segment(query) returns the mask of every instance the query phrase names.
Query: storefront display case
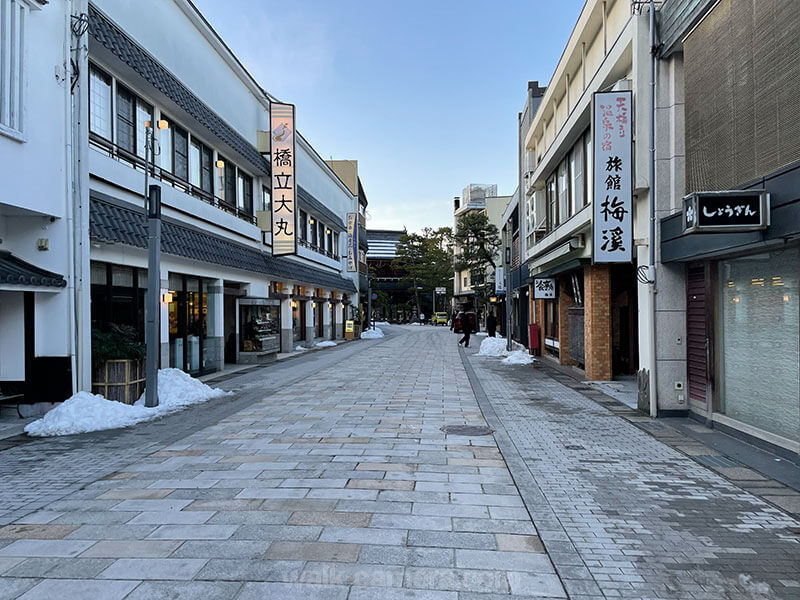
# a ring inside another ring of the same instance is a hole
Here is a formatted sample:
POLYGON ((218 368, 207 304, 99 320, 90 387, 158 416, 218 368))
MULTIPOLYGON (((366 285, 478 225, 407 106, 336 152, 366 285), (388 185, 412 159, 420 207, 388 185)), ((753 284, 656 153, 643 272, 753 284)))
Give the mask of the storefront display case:
POLYGON ((258 363, 273 360, 280 349, 280 300, 274 299, 239 298, 239 358, 238 363, 258 363))

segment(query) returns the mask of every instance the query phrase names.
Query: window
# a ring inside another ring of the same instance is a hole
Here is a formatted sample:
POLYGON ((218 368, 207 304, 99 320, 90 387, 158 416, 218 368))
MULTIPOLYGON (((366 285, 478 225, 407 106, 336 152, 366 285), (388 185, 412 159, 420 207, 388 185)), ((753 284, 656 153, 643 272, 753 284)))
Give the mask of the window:
POLYGON ((331 229, 327 229, 326 250, 326 252, 331 253, 333 253, 334 246, 333 243, 333 233, 331 229))
POLYGON ((307 241, 308 237, 308 233, 307 229, 308 225, 307 222, 308 220, 306 211, 300 210, 299 213, 299 221, 298 234, 300 239, 307 241))
POLYGON ((199 187, 201 183, 200 162, 200 158, 201 150, 200 146, 196 141, 192 140, 189 150, 189 182, 193 185, 199 187))
POLYGON ((313 248, 317 248, 319 243, 318 236, 318 231, 316 225, 316 220, 312 217, 309 221, 311 233, 311 244, 313 248))
POLYGON ((189 179, 188 168, 188 135, 186 131, 175 126, 173 137, 174 174, 185 181, 189 179))
POLYGON ((267 211, 271 210, 271 195, 269 190, 266 186, 262 186, 262 197, 261 210, 267 211))
POLYGON ((167 121, 169 126, 167 129, 159 130, 159 143, 158 147, 159 155, 159 164, 161 168, 171 173, 173 169, 173 150, 172 137, 173 133, 172 129, 172 125, 169 119, 162 113, 161 118, 167 121))
POLYGON ((556 176, 552 175, 547 181, 546 186, 546 229, 548 232, 552 230, 556 227, 558 220, 558 210, 556 184, 556 176))
POLYGON ((334 256, 338 258, 339 254, 339 234, 337 233, 333 233, 333 248, 332 253, 333 251, 334 256))
POLYGON ((111 78, 107 75, 92 65, 91 64, 89 81, 90 91, 89 109, 90 131, 108 140, 112 140, 112 123, 111 116, 112 112, 111 87, 111 78))
POLYGON ((558 212, 558 223, 561 224, 565 222, 569 216, 569 189, 568 166, 568 160, 565 158, 560 164, 558 168, 558 203, 559 207, 558 212))
POLYGON ((149 121, 152 128, 153 126, 153 108, 138 98, 136 100, 136 154, 142 158, 146 158, 146 145, 147 135, 144 122, 149 121))
POLYGON ((116 108, 117 118, 117 126, 116 130, 117 138, 116 142, 118 147, 131 153, 134 153, 136 149, 136 129, 135 125, 136 121, 136 101, 135 96, 122 86, 117 85, 117 104, 116 108))
POLYGON ((213 172, 212 161, 213 157, 212 152, 208 147, 201 145, 201 155, 200 159, 201 177, 201 187, 207 194, 213 194, 213 172))
POLYGON ((0 129, 18 133, 23 132, 24 82, 24 74, 23 70, 25 51, 25 34, 28 12, 28 6, 19 0, 0 0, 0 66, 0 129))
POLYGON ((570 176, 571 194, 570 215, 575 214, 583 207, 584 197, 584 180, 583 176, 584 142, 582 139, 575 146, 570 155, 570 176))
POLYGON ((234 164, 226 160, 224 168, 224 192, 223 196, 224 202, 230 206, 236 206, 236 168, 234 164))
POLYGON ((593 165, 592 150, 591 131, 589 131, 585 134, 584 141, 585 177, 586 185, 586 194, 584 200, 584 205, 587 205, 591 203, 593 199, 593 165))
POLYGON ((245 174, 239 171, 238 180, 238 202, 237 207, 242 211, 249 215, 253 215, 253 193, 252 178, 245 174))

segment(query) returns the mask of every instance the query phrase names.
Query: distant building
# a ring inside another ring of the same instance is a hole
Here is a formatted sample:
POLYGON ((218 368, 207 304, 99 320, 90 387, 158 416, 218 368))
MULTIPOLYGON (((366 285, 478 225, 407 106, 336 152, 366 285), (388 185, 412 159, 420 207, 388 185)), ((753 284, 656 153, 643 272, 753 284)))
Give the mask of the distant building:
POLYGON ((394 266, 393 262, 397 257, 397 248, 401 237, 407 234, 407 230, 367 230, 367 236, 369 243, 369 249, 367 253, 367 261, 372 279, 372 289, 386 294, 387 300, 385 305, 373 303, 373 308, 379 317, 393 321, 402 322, 408 321, 412 318, 414 307, 414 293, 404 271, 394 266))

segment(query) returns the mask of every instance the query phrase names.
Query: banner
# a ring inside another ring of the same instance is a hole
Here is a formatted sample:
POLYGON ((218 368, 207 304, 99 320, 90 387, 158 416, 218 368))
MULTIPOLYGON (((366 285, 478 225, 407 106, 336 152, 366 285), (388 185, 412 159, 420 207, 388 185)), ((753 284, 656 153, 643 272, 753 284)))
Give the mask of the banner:
POLYGON ((495 294, 506 294, 506 284, 504 272, 504 267, 499 266, 495 268, 495 294))
POLYGON ((613 92, 596 92, 593 96, 592 128, 594 160, 593 177, 593 263, 610 263, 631 262, 633 257, 632 171, 632 145, 631 130, 632 108, 632 92, 628 91, 613 92))
POLYGON ((272 238, 272 254, 276 256, 293 254, 297 253, 296 183, 295 170, 296 159, 295 148, 295 106, 290 104, 271 103, 270 108, 271 179, 272 198, 271 203, 272 238))
POLYGON ((358 242, 357 213, 347 213, 347 218, 346 222, 347 226, 347 272, 358 272, 358 242))

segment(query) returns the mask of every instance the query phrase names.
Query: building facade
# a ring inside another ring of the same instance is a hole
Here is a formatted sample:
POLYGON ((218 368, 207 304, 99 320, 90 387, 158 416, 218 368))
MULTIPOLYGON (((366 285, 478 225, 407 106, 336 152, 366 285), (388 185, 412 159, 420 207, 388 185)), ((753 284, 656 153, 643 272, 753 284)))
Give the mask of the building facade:
POLYGON ((526 241, 524 254, 534 288, 539 280, 551 288, 547 298, 534 299, 531 313, 539 331, 538 348, 561 364, 580 367, 588 380, 608 380, 620 376, 633 376, 650 363, 647 348, 648 292, 646 286, 637 282, 637 267, 647 264, 649 215, 647 83, 649 56, 647 16, 632 12, 630 2, 589 0, 584 6, 552 78, 538 101, 540 90, 537 85, 537 105, 524 136, 524 161, 520 211, 526 219, 526 241), (613 264, 593 263, 593 156, 592 103, 595 91, 632 92, 632 164, 626 166, 633 180, 630 210, 633 214, 632 261, 613 264))
POLYGON ((14 92, 0 104, 0 154, 10 169, 13 193, 0 200, 0 388, 1 394, 23 392, 26 401, 59 400, 92 387, 92 333, 122 326, 143 342, 147 280, 147 221, 144 204, 149 185, 160 187, 162 223, 160 287, 160 367, 175 367, 195 375, 221 370, 226 363, 261 363, 301 346, 344 337, 345 321, 358 316, 360 272, 346 269, 348 213, 365 215, 367 199, 359 180, 350 187, 301 135, 296 134, 296 211, 292 224, 298 239, 296 255, 273 257, 269 222, 271 158, 263 142, 270 127, 270 107, 275 100, 250 75, 189 0, 138 3, 0 0, 15 36, 2 38, 2 56, 19 58, 0 90, 14 92), (49 177, 36 177, 45 164, 49 177))
MULTIPOLYGON (((669 0, 660 8, 656 137, 659 232, 658 340, 664 340, 669 362, 658 361, 659 376, 667 387, 674 381, 686 381, 684 412, 713 426, 750 439, 797 459, 800 448, 800 163, 800 5, 794 2, 750 3, 737 0, 705 1, 669 0), (691 203, 683 200, 694 193, 699 201, 693 208, 705 216, 721 211, 716 229, 686 227, 691 203), (752 228, 735 221, 738 212, 760 210, 764 219, 752 228), (768 205, 743 207, 747 198, 768 196, 768 205), (720 190, 728 193, 717 208, 708 205, 720 190)), ((659 409, 672 407, 659 395, 659 409)))

